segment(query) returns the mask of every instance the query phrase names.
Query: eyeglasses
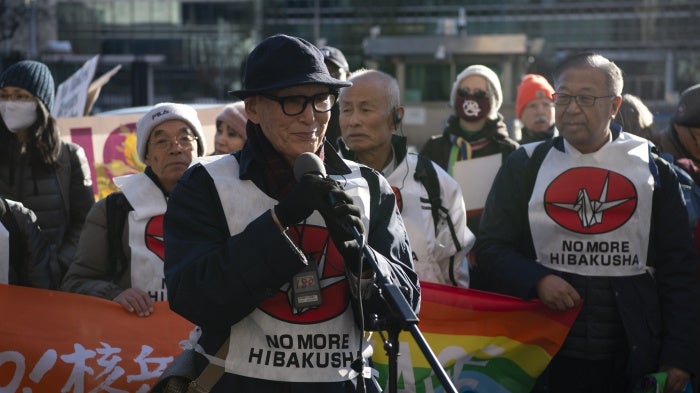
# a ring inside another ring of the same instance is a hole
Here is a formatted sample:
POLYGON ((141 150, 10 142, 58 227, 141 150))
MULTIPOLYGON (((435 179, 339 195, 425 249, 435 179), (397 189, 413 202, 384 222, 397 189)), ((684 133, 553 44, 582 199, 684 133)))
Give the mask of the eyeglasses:
POLYGON ((175 143, 184 150, 189 151, 193 149, 193 142, 197 140, 198 138, 192 135, 184 135, 176 138, 160 137, 149 143, 153 146, 154 150, 159 151, 169 151, 175 143))
POLYGON ((561 106, 568 106, 571 102, 573 98, 577 104, 582 107, 589 107, 593 106, 598 99, 616 97, 616 95, 597 96, 589 95, 573 95, 554 93, 553 95, 553 99, 556 105, 561 106))
POLYGON ((479 89, 473 90, 475 91, 471 91, 468 89, 461 89, 461 88, 456 91, 457 96, 464 98, 471 95, 477 99, 481 99, 486 97, 487 96, 487 92, 479 89))
POLYGON ((27 102, 32 101, 34 100, 34 96, 30 94, 20 93, 15 93, 11 94, 2 92, 4 93, 0 93, 0 101, 22 101, 27 102))
POLYGON ((314 110, 316 112, 322 113, 330 111, 336 100, 336 96, 329 92, 327 93, 322 93, 311 96, 296 95, 279 97, 277 96, 266 94, 259 94, 262 96, 275 102, 279 103, 284 113, 289 116, 293 116, 298 115, 305 111, 308 103, 311 102, 314 110))

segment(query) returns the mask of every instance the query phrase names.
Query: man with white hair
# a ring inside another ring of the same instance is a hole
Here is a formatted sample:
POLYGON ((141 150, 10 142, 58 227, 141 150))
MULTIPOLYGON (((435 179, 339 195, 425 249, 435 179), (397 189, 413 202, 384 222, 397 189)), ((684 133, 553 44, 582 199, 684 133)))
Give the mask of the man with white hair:
POLYGON ((153 301, 167 301, 167 293, 164 282, 163 216, 165 212, 167 198, 180 177, 189 166, 194 158, 205 154, 206 144, 201 124, 195 109, 188 105, 172 103, 163 103, 155 106, 137 122, 137 149, 139 157, 147 166, 143 173, 118 177, 113 180, 120 190, 97 202, 88 214, 80 239, 76 256, 62 284, 62 290, 101 297, 118 302, 124 309, 141 317, 149 316, 153 311, 153 301))

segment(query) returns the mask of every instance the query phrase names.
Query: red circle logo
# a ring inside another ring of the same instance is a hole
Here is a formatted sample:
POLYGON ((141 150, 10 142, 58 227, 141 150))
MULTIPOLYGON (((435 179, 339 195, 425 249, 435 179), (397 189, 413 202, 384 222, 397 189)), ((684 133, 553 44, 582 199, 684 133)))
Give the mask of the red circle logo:
POLYGON ((148 249, 164 261, 164 253, 163 230, 163 221, 164 215, 158 215, 151 218, 146 225, 145 236, 145 242, 148 249))
POLYGON ((290 227, 289 234, 306 256, 314 258, 319 267, 320 274, 319 281, 321 289, 322 303, 320 307, 316 308, 297 310, 293 308, 291 297, 291 288, 289 284, 285 285, 272 297, 262 302, 259 307, 263 311, 277 319, 297 324, 316 323, 331 319, 343 313, 350 304, 349 290, 345 274, 345 268, 343 258, 334 245, 326 228, 316 226, 307 225, 290 227))
POLYGON ((627 222, 634 213, 637 206, 637 193, 634 184, 626 177, 610 170, 592 167, 580 167, 567 170, 555 178, 546 189, 544 197, 545 210, 548 216, 559 225, 576 233, 589 234, 601 234, 615 230, 627 222))

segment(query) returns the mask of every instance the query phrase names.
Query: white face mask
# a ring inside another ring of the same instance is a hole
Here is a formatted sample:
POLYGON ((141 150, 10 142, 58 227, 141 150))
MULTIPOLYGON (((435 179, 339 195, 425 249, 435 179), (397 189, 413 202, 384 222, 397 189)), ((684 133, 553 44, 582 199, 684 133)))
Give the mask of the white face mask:
POLYGON ((19 132, 29 127, 36 121, 37 117, 36 109, 38 105, 36 101, 27 102, 23 101, 0 101, 0 116, 9 130, 14 133, 19 132))

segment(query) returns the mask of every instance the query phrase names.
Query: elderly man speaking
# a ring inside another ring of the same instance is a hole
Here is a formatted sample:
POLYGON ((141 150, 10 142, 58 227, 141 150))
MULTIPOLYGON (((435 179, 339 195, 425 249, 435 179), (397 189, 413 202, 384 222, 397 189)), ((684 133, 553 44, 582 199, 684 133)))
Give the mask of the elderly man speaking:
POLYGON ((372 254, 381 273, 402 290, 405 300, 416 310, 420 296, 406 231, 389 184, 377 171, 340 158, 323 140, 339 88, 351 85, 330 76, 320 50, 303 39, 277 34, 262 41, 249 55, 246 65, 243 89, 232 93, 246 102, 248 140, 241 151, 203 165, 195 165, 184 174, 170 197, 164 225, 166 264, 165 274, 171 308, 203 329, 198 343, 209 356, 210 364, 222 364, 224 372, 211 392, 263 393, 272 392, 355 392, 356 375, 371 374, 361 365, 371 352, 363 336, 371 314, 386 315, 387 307, 370 285, 377 275, 365 255, 372 254), (368 252, 364 253, 353 232, 361 234, 368 252))

